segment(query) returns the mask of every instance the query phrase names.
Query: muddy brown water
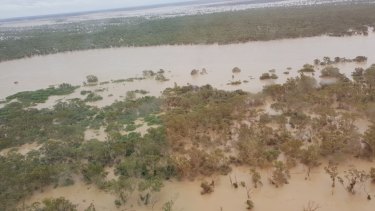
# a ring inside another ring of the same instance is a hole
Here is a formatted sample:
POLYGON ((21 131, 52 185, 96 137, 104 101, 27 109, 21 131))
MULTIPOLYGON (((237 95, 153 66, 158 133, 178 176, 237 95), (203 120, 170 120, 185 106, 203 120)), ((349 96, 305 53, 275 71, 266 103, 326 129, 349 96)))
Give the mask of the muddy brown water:
MULTIPOLYGON (((76 92, 68 96, 51 97, 45 104, 37 105, 38 108, 50 107, 58 100, 77 97, 84 98, 78 94, 80 90, 103 88, 109 89, 99 93, 105 99, 92 104, 101 107, 124 98, 126 91, 137 89, 145 89, 152 95, 158 95, 167 87, 173 86, 175 82, 179 85, 191 84, 198 85, 210 84, 218 88, 228 90, 241 89, 252 92, 259 92, 264 85, 271 83, 283 83, 287 78, 298 75, 297 71, 304 63, 311 63, 316 58, 322 59, 323 56, 353 58, 359 55, 367 56, 369 61, 365 64, 348 63, 338 65, 348 77, 355 67, 367 67, 375 62, 375 35, 371 33, 366 37, 362 36, 346 37, 331 37, 323 36, 317 37, 226 45, 201 45, 144 47, 91 50, 42 56, 0 63, 0 99, 20 91, 34 90, 65 82, 80 86, 85 79, 85 75, 94 74, 102 81, 140 76, 143 70, 167 70, 166 76, 171 79, 167 83, 148 80, 130 83, 108 84, 91 88, 83 87, 76 92), (271 69, 275 69, 279 79, 272 81, 260 81, 258 76, 271 69), (190 76, 190 70, 206 68, 208 73, 204 75, 190 76), (246 80, 250 81, 237 86, 227 85, 228 81, 246 80), (237 66, 242 70, 240 74, 233 74, 231 70, 237 66), (290 75, 282 74, 291 66, 290 75)), ((302 210, 311 200, 320 206, 319 210, 331 211, 374 210, 374 200, 368 201, 362 189, 355 196, 348 193, 338 183, 332 196, 329 178, 321 167, 314 169, 310 180, 305 180, 305 169, 301 167, 292 170, 292 178, 289 185, 279 188, 272 187, 266 179, 270 174, 269 170, 262 170, 264 187, 252 191, 251 197, 255 204, 254 210, 302 210)), ((242 188, 234 189, 230 186, 228 176, 216 176, 207 180, 215 179, 216 185, 215 192, 209 195, 200 196, 200 180, 193 181, 177 181, 167 182, 161 192, 156 195, 157 202, 154 208, 137 205, 137 199, 132 199, 129 203, 134 207, 127 207, 126 210, 160 210, 164 202, 175 200, 174 210, 218 210, 245 210, 246 190, 242 188)), ((98 210, 124 210, 124 208, 117 209, 114 205, 115 196, 82 183, 77 182, 74 186, 47 189, 42 193, 37 193, 28 199, 28 204, 49 197, 63 196, 75 203, 79 204, 79 210, 83 210, 93 202, 98 210)), ((354 160, 341 165, 341 171, 351 165, 367 170, 371 167, 375 167, 373 163, 354 160)), ((236 176, 238 180, 250 183, 248 168, 235 168, 231 175, 236 176)), ((100 131, 89 131, 86 139, 97 138, 104 142, 105 138, 100 136, 100 131)), ((375 185, 368 184, 366 191, 375 196, 375 185)), ((357 122, 361 128, 368 128, 368 121, 357 122)))
MULTIPOLYGON (((63 196, 75 203, 79 204, 79 210, 83 210, 92 203, 100 210, 137 210, 142 211, 161 210, 164 203, 170 201, 174 201, 173 210, 184 211, 200 210, 205 211, 237 211, 246 210, 247 190, 241 186, 236 189, 232 187, 228 176, 215 176, 208 178, 201 178, 194 181, 173 181, 165 182, 161 192, 154 194, 151 201, 155 201, 154 207, 141 205, 137 198, 139 194, 133 194, 129 199, 127 206, 116 208, 114 205, 115 196, 88 185, 78 182, 74 186, 62 187, 55 189, 51 188, 47 189, 42 193, 36 193, 26 201, 27 204, 41 200, 47 197, 58 197, 63 196), (214 193, 206 195, 200 195, 200 184, 202 180, 210 181, 214 179, 215 183, 214 193)), ((356 190, 355 196, 349 193, 337 182, 332 195, 331 182, 329 177, 324 171, 323 167, 327 163, 323 163, 320 167, 315 168, 311 171, 310 179, 306 179, 306 168, 301 165, 294 168, 290 171, 291 176, 290 183, 281 187, 277 188, 270 184, 267 178, 271 177, 271 170, 260 170, 262 177, 263 186, 256 188, 251 188, 250 197, 255 205, 254 211, 276 211, 280 210, 301 211, 311 202, 319 206, 319 211, 351 211, 355 210, 368 211, 374 210, 375 200, 367 200, 367 193, 375 198, 375 184, 366 183, 366 186, 359 186, 356 190)), ((230 174, 233 181, 244 182, 251 187, 251 178, 249 168, 243 167, 236 167, 230 174)), ((348 169, 353 166, 368 171, 370 167, 374 167, 373 163, 354 159, 341 164, 339 168, 339 172, 342 177, 343 171, 348 169)))
MULTIPOLYGON (((172 72, 168 76, 171 80, 163 83, 152 81, 147 82, 141 81, 142 85, 137 85, 125 83, 124 89, 132 89, 136 87, 143 87, 154 94, 158 94, 162 90, 169 86, 173 86, 175 81, 178 85, 192 84, 197 85, 210 84, 218 88, 229 90, 242 89, 247 91, 256 92, 260 91, 264 85, 271 82, 260 81, 258 76, 271 69, 275 69, 279 79, 273 82, 282 83, 289 77, 297 76, 297 71, 304 63, 312 63, 315 58, 321 59, 325 56, 353 58, 359 55, 368 56, 367 64, 348 63, 339 65, 342 71, 348 75, 358 66, 366 67, 375 62, 375 34, 370 32, 369 36, 335 37, 321 36, 317 37, 256 42, 226 45, 192 45, 118 48, 81 51, 34 57, 0 63, 0 99, 20 91, 34 90, 65 82, 80 86, 85 79, 86 75, 93 74, 99 77, 100 81, 106 81, 137 76, 141 76, 143 70, 155 70, 164 69, 172 72), (208 74, 204 75, 190 76, 191 69, 201 69, 206 67, 208 74), (227 85, 228 81, 246 80, 250 81, 237 86, 227 85), (243 71, 238 74, 234 74, 230 71, 237 66, 243 71), (282 74, 291 66, 290 75, 282 74)), ((321 73, 317 72, 317 76, 321 73)))

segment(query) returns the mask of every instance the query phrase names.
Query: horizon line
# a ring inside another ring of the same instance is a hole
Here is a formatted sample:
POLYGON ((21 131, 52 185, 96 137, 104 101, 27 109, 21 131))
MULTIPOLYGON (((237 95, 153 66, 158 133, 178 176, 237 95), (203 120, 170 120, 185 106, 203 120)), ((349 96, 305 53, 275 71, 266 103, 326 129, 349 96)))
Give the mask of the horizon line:
POLYGON ((0 18, 0 22, 9 22, 33 19, 54 18, 52 17, 77 16, 87 14, 91 14, 103 12, 120 11, 134 10, 141 9, 147 9, 163 7, 171 6, 176 5, 176 6, 181 5, 187 5, 199 2, 199 0, 187 0, 182 2, 168 3, 164 3, 145 5, 133 6, 127 7, 109 8, 105 9, 89 10, 84 10, 80 11, 72 12, 54 13, 41 15, 21 16, 6 18, 0 18))

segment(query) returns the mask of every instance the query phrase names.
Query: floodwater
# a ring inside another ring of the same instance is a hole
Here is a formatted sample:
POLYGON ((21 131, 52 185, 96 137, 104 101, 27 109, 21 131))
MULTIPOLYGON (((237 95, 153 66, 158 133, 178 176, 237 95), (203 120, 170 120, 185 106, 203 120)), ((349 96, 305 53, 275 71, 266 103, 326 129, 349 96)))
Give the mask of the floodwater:
MULTIPOLYGON (((173 86, 175 81, 178 85, 184 85, 188 83, 195 85, 201 85, 210 84, 217 88, 229 90, 242 89, 247 91, 256 92, 260 91, 264 85, 271 82, 260 81, 258 76, 274 68, 279 78, 273 83, 282 83, 289 77, 293 77, 298 74, 298 70, 304 63, 312 63, 315 58, 321 59, 325 56, 353 58, 359 55, 368 56, 367 64, 348 63, 339 65, 340 69, 348 76, 357 66, 366 67, 375 63, 375 36, 372 32, 367 36, 335 37, 321 36, 317 37, 256 42, 226 45, 193 45, 119 48, 90 50, 77 52, 62 53, 45 56, 39 56, 0 63, 0 99, 20 91, 34 90, 66 82, 75 85, 81 85, 87 75, 93 74, 99 77, 100 81, 109 81, 113 79, 118 79, 141 76, 143 70, 152 70, 157 71, 161 69, 171 71, 168 77, 170 81, 161 83, 150 80, 138 82, 143 84, 144 89, 156 95, 166 87, 173 86), (201 69, 206 67, 208 74, 194 76, 190 75, 192 69, 201 69), (250 81, 237 86, 227 85, 229 81, 250 81), (243 70, 238 74, 234 74, 230 71, 236 66, 243 70), (287 67, 292 67, 288 74, 283 74, 287 67)), ((133 88, 136 82, 121 84, 124 90, 133 88)), ((316 78, 321 74, 317 71, 316 78)), ((124 97, 127 91, 123 91, 124 97)))
MULTIPOLYGON (((273 186, 268 182, 268 178, 271 177, 271 170, 261 170, 263 187, 259 188, 252 188, 250 192, 250 197, 254 204, 254 210, 266 210, 270 211, 285 210, 297 211, 305 208, 310 201, 320 206, 319 211, 348 211, 357 210, 368 211, 372 210, 375 205, 375 201, 367 201, 367 196, 363 190, 358 189, 356 195, 351 195, 338 183, 337 183, 332 196, 331 182, 328 175, 324 171, 323 166, 313 169, 310 178, 306 180, 306 169, 301 166, 291 169, 291 175, 290 184, 277 188, 273 186)), ((199 181, 191 182, 169 183, 162 191, 166 200, 175 198, 175 210, 202 210, 213 211, 246 210, 247 190, 241 186, 237 189, 231 187, 230 183, 229 176, 219 176, 215 178, 215 190, 212 194, 201 196, 200 193, 201 190, 199 181)), ((236 176, 238 182, 244 181, 249 186, 251 186, 251 179, 249 168, 237 168, 230 174, 233 181, 236 176)), ((339 173, 342 177, 342 171, 348 169, 351 165, 355 165, 357 169, 369 170, 369 166, 374 164, 355 160, 345 164, 341 164, 339 173)), ((374 197, 375 185, 370 184, 366 184, 366 191, 374 197)))
MULTIPOLYGON (((91 50, 42 56, 0 63, 0 99, 20 91, 34 90, 65 82, 80 86, 87 75, 94 74, 102 81, 140 76, 143 70, 166 70, 167 83, 148 79, 142 81, 119 83, 111 83, 94 87, 82 87, 76 92, 68 96, 53 96, 44 104, 35 106, 38 108, 49 107, 57 101, 76 97, 85 98, 78 93, 83 90, 106 89, 97 93, 105 99, 92 104, 100 107, 107 105, 126 96, 126 90, 143 89, 150 92, 150 95, 159 95, 161 91, 176 84, 183 85, 189 83, 195 85, 210 84, 217 88, 228 90, 242 89, 246 91, 257 92, 265 85, 271 83, 283 83, 287 78, 298 75, 298 70, 304 63, 310 63, 317 58, 321 59, 325 56, 353 58, 359 55, 367 56, 369 61, 365 64, 347 63, 338 65, 343 73, 349 76, 355 67, 367 67, 375 62, 375 35, 371 32, 369 36, 339 37, 341 38, 322 36, 318 37, 224 45, 161 46, 91 50), (279 79, 272 81, 260 81, 258 76, 274 68, 279 79), (191 69, 207 69, 207 74, 191 76, 191 69), (250 81, 237 86, 227 85, 228 81, 246 80, 250 81), (236 75, 231 72, 234 67, 239 67, 242 71, 236 75), (289 70, 289 74, 282 73, 289 70)), ((63 196, 75 203, 79 204, 79 210, 83 210, 92 203, 100 210, 161 210, 163 203, 174 199, 174 210, 205 210, 209 211, 246 210, 247 193, 244 188, 233 189, 230 185, 228 176, 216 176, 207 180, 215 179, 215 192, 209 195, 200 195, 200 180, 192 181, 178 181, 166 182, 164 188, 156 196, 156 203, 154 208, 138 205, 136 199, 128 202, 135 207, 124 207, 117 209, 114 204, 115 196, 78 182, 73 186, 47 189, 42 193, 36 193, 28 199, 29 204, 47 197, 63 196)), ((255 204, 254 210, 301 210, 311 201, 319 205, 319 211, 349 211, 354 210, 369 211, 375 209, 375 184, 367 184, 367 191, 374 199, 368 202, 367 196, 361 188, 356 195, 349 194, 338 182, 332 196, 329 177, 321 167, 314 169, 309 180, 305 180, 306 170, 301 167, 292 170, 290 184, 277 188, 270 185, 267 180, 270 175, 270 170, 262 170, 264 187, 251 191, 251 198, 255 204)), ((240 167, 233 170, 231 176, 250 185, 250 174, 247 168, 240 167)), ((352 164, 367 171, 375 165, 369 162, 359 161, 352 161, 341 165, 341 172, 352 164)), ((88 130, 85 135, 86 139, 106 140, 102 130, 88 130)), ((108 178, 114 178, 113 169, 109 169, 108 178)), ((318 79, 319 71, 314 75, 318 79)), ((367 127, 367 122, 362 123, 367 127)), ((142 127, 138 130, 146 130, 142 127)))
MULTIPOLYGON (((138 198, 139 194, 135 193, 129 198, 127 206, 118 208, 114 206, 115 196, 79 182, 73 186, 63 187, 55 189, 48 189, 41 193, 37 193, 27 200, 28 204, 42 199, 46 197, 58 197, 62 196, 70 200, 75 203, 79 203, 79 211, 87 207, 92 203, 100 210, 136 210, 141 211, 162 210, 162 205, 169 201, 174 201, 173 210, 184 211, 196 210, 215 211, 219 211, 246 210, 247 190, 249 190, 249 195, 255 206, 253 210, 258 211, 266 210, 270 211, 285 210, 297 211, 301 210, 309 204, 309 202, 319 206, 319 211, 351 211, 355 210, 368 211, 372 211, 375 205, 375 200, 367 200, 367 193, 373 198, 375 197, 375 185, 368 182, 364 186, 360 185, 356 189, 356 195, 349 194, 340 183, 337 182, 332 195, 331 182, 328 174, 326 174, 323 168, 326 164, 323 164, 319 167, 312 169, 309 179, 306 179, 306 168, 302 166, 298 166, 290 170, 291 178, 288 184, 278 188, 271 185, 268 181, 272 173, 271 169, 259 170, 261 174, 263 186, 256 189, 252 187, 249 168, 241 167, 235 167, 233 171, 227 176, 215 176, 208 178, 201 178, 194 181, 174 181, 166 182, 160 193, 153 193, 151 200, 155 204, 146 206, 139 203, 138 198), (204 180, 208 181, 215 180, 215 185, 214 192, 207 195, 200 195, 200 183, 204 180), (230 185, 229 175, 233 181, 244 182, 249 189, 240 186, 236 189, 230 185)), ((352 159, 352 160, 341 164, 339 167, 339 175, 343 178, 343 171, 347 170, 353 166, 360 170, 368 171, 370 167, 374 167, 373 163, 369 162, 352 159)))
POLYGON ((86 185, 85 183, 81 182, 77 182, 71 186, 61 187, 57 188, 49 187, 43 190, 43 192, 38 192, 34 193, 31 197, 26 200, 27 205, 31 204, 35 202, 42 201, 46 198, 53 198, 64 197, 69 200, 73 203, 78 205, 77 209, 81 211, 89 207, 91 203, 95 205, 96 210, 118 210, 114 204, 115 196, 104 191, 100 190, 94 186, 90 185, 86 185))

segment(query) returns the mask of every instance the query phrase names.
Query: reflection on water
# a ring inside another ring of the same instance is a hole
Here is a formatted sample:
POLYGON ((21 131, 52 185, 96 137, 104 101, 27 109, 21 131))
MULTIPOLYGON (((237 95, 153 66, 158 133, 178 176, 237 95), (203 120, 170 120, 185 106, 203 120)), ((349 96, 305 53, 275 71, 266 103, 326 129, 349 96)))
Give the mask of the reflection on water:
POLYGON ((369 36, 339 37, 330 37, 324 36, 308 38, 290 39, 262 42, 251 42, 242 44, 220 45, 162 46, 90 50, 86 51, 65 53, 53 55, 36 57, 0 63, 0 99, 20 91, 34 90, 65 82, 77 85, 82 83, 87 75, 92 74, 98 76, 101 81, 141 76, 143 70, 152 70, 156 71, 162 68, 170 71, 170 81, 162 83, 143 83, 146 90, 157 94, 167 86, 173 86, 175 81, 178 85, 192 84, 197 85, 210 84, 218 88, 230 90, 241 89, 253 92, 261 91, 263 85, 270 82, 259 82, 259 75, 273 68, 279 77, 275 82, 280 83, 284 82, 287 78, 296 76, 300 67, 307 62, 312 63, 315 58, 321 59, 325 56, 353 58, 359 55, 363 55, 369 58, 367 64, 359 65, 355 63, 340 64, 339 69, 349 76, 356 66, 366 67, 375 62, 375 35, 371 32, 369 36), (191 70, 206 68, 208 74, 191 77, 191 70), (238 80, 250 82, 234 86, 226 84, 229 82, 238 80), (238 74, 232 74, 232 68, 238 66, 242 71, 238 74), (283 74, 286 70, 290 74, 283 74), (292 67, 291 71, 286 69, 292 67))

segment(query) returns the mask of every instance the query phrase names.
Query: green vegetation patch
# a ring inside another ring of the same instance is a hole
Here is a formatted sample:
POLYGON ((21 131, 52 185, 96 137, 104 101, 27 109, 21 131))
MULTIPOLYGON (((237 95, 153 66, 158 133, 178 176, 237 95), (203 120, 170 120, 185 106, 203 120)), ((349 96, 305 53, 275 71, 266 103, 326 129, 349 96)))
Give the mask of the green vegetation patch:
POLYGON ((28 28, 17 31, 12 30, 4 32, 5 36, 19 37, 19 39, 9 39, 0 41, 0 61, 4 61, 36 55, 43 55, 60 52, 89 49, 94 49, 127 46, 144 46, 170 44, 210 44, 217 43, 222 44, 243 42, 259 40, 271 40, 285 38, 310 37, 326 34, 333 36, 340 36, 360 34, 367 35, 368 26, 374 26, 375 21, 374 4, 365 4, 329 5, 322 5, 303 7, 264 8, 208 14, 158 19, 151 20, 143 18, 116 19, 112 21, 119 21, 114 25, 107 25, 103 27, 101 23, 95 23, 95 28, 90 27, 93 22, 64 24, 51 29, 44 27, 28 28), (77 31, 76 27, 82 29, 77 31))
POLYGON ((275 79, 273 80, 278 79, 278 77, 275 73, 269 74, 271 73, 264 73, 260 76, 260 80, 264 80, 275 79))
POLYGON ((90 92, 87 96, 84 101, 87 102, 94 102, 99 101, 103 99, 103 97, 95 93, 90 92))
POLYGON ((34 91, 28 91, 20 92, 16 94, 6 97, 6 100, 9 101, 16 99, 20 102, 26 105, 32 105, 38 103, 44 103, 50 97, 48 96, 61 95, 67 95, 73 93, 80 86, 73 86, 69 84, 63 83, 65 84, 62 84, 57 87, 51 87, 46 89, 42 89, 34 91))

